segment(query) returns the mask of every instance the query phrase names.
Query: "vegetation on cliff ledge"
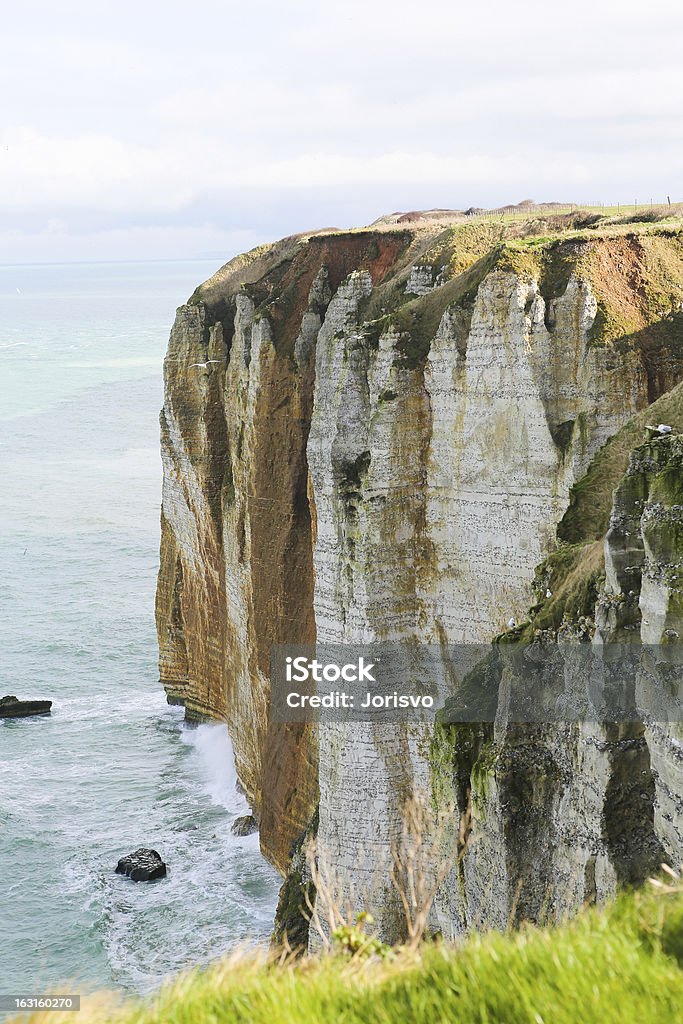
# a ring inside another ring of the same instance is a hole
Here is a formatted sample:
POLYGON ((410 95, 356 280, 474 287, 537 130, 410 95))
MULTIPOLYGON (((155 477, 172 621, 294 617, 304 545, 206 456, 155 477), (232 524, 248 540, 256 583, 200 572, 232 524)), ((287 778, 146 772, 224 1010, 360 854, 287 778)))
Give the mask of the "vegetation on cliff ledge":
MULTIPOLYGON (((259 316, 269 319, 276 350, 290 356, 308 304, 311 286, 320 268, 325 266, 333 292, 351 271, 368 270, 373 282, 373 294, 361 304, 358 319, 369 347, 376 348, 381 334, 392 331, 397 335, 397 367, 417 371, 423 367, 443 313, 450 306, 459 306, 469 316, 481 281, 491 269, 507 270, 536 280, 546 303, 562 295, 572 274, 591 285, 598 307, 590 338, 594 345, 632 346, 651 354, 651 364, 680 340, 681 278, 683 271, 683 233, 680 208, 631 216, 580 209, 566 215, 536 209, 520 220, 506 215, 468 218, 454 214, 442 221, 420 220, 345 231, 325 231, 287 238, 233 259, 193 293, 189 303, 205 303, 211 319, 224 318, 228 337, 235 295, 241 292, 252 298, 259 316), (432 281, 428 291, 417 294, 409 290, 410 275, 415 268, 432 281)), ((661 392, 652 381, 652 400, 661 392)))
POLYGON ((502 635, 506 639, 528 643, 538 631, 555 633, 565 623, 580 624, 583 619, 590 619, 604 575, 604 537, 609 527, 614 492, 627 470, 632 451, 644 442, 646 424, 663 422, 672 425, 676 432, 683 430, 683 382, 630 419, 596 454, 587 471, 571 488, 569 506, 557 529, 558 547, 537 568, 534 583, 537 603, 530 608, 528 621, 502 635))

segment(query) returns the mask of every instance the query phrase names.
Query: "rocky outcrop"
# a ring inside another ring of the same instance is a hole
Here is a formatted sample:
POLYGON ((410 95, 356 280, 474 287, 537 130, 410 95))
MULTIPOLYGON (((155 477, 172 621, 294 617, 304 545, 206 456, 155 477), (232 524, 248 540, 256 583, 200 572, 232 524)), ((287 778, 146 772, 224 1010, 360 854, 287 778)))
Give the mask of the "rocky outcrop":
MULTIPOLYGON (((162 442, 164 469, 161 566, 157 604, 161 678, 170 700, 183 703, 190 717, 223 717, 230 727, 239 777, 259 818, 262 849, 283 870, 319 804, 318 840, 343 889, 375 908, 384 934, 392 938, 401 928, 387 881, 387 862, 406 796, 417 788, 437 793, 443 840, 456 846, 466 815, 476 836, 437 900, 434 918, 446 933, 478 924, 505 924, 511 915, 537 917, 547 908, 556 915, 626 879, 635 834, 624 841, 618 820, 605 826, 605 793, 628 801, 614 788, 631 749, 626 739, 572 726, 533 733, 507 723, 447 730, 362 724, 284 725, 272 722, 269 707, 270 654, 273 643, 405 641, 437 644, 485 642, 528 613, 537 565, 551 552, 572 491, 608 438, 680 378, 683 361, 677 317, 683 260, 680 235, 589 236, 533 245, 472 221, 448 226, 418 220, 404 227, 293 238, 230 263, 179 309, 166 358, 162 442), (539 880, 517 893, 520 876, 539 880)), ((634 765, 648 742, 638 735, 634 765)))
POLYGON ((231 833, 238 837, 246 837, 258 832, 258 823, 253 815, 245 815, 235 819, 231 826, 231 833))
POLYGON ((634 451, 625 477, 616 492, 612 517, 605 544, 606 585, 596 613, 599 640, 606 642, 639 640, 646 647, 637 679, 635 702, 643 711, 641 735, 653 773, 654 789, 652 797, 655 830, 670 861, 679 863, 683 854, 683 675, 681 639, 683 635, 683 434, 651 440, 634 451))
POLYGON ((29 701, 19 700, 15 695, 9 695, 0 699, 0 718, 10 718, 27 717, 50 714, 52 705, 52 701, 29 701))
MULTIPOLYGON (((545 683, 535 693, 539 703, 546 694, 550 713, 526 722, 510 714, 512 684, 529 684, 514 668, 514 657, 493 656, 480 666, 474 682, 484 687, 494 676, 498 708, 489 724, 437 724, 431 758, 443 829, 452 846, 458 817, 470 806, 472 841, 437 898, 435 923, 450 935, 481 920, 499 925, 525 919, 559 920, 568 911, 612 894, 618 885, 640 883, 664 861, 679 865, 683 854, 683 743, 683 692, 677 612, 682 586, 680 540, 676 526, 683 496, 683 436, 652 441, 636 449, 615 495, 610 527, 605 540, 605 579, 597 598, 589 586, 586 606, 564 617, 557 631, 511 631, 498 642, 520 647, 544 673, 545 683), (564 722, 553 710, 553 686, 560 680, 562 701, 574 700, 587 711, 564 722)), ((592 557, 569 573, 590 579, 594 566, 592 557)))
POLYGON ((159 853, 152 849, 140 848, 133 853, 120 859, 116 865, 115 873, 125 875, 134 881, 150 881, 165 877, 167 873, 167 867, 159 853))

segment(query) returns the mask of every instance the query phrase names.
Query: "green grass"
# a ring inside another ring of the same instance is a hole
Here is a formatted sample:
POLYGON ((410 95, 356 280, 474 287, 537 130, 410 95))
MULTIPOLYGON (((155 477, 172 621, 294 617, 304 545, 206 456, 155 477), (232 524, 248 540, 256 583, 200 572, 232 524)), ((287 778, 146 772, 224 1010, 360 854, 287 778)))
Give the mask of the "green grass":
MULTIPOLYGON (((162 990, 156 998, 116 1006, 106 994, 77 1014, 59 1016, 63 1024, 265 1024, 370 1024, 432 1024, 666 1024, 680 1020, 683 1003, 683 895, 679 885, 670 892, 645 891, 621 896, 604 910, 588 909, 570 923, 549 930, 527 926, 515 933, 474 935, 459 946, 428 945, 419 956, 403 953, 388 961, 349 961, 334 957, 279 965, 252 958, 232 958, 207 970, 187 973, 162 990)), ((54 1013, 30 1016, 31 1024, 51 1024, 54 1013)))
POLYGON ((592 619, 599 592, 604 579, 604 548, 602 541, 572 545, 562 544, 537 567, 534 585, 539 602, 529 610, 530 620, 517 629, 508 632, 514 640, 529 642, 537 631, 555 631, 564 623, 577 624, 582 617, 592 619), (551 591, 552 597, 545 598, 546 589, 551 591))

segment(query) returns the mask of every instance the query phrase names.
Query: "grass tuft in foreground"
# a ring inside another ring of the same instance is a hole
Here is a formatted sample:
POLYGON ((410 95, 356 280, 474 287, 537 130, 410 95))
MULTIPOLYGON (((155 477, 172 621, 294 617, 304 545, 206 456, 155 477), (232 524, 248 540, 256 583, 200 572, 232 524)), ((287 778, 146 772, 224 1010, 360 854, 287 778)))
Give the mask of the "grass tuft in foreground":
MULTIPOLYGON (((233 957, 206 970, 184 974, 164 988, 154 999, 117 1005, 102 993, 77 1014, 59 1017, 63 1024, 229 1024, 315 1024, 342 1021, 346 1024, 405 1024, 409 1022, 448 1022, 452 1024, 633 1024, 667 1024, 680 1021, 683 1004, 683 887, 666 876, 665 881, 632 894, 624 894, 606 908, 585 910, 570 923, 549 930, 528 926, 515 933, 474 935, 458 946, 436 944, 424 946, 420 955, 399 952, 391 959, 327 957, 281 964, 252 956, 233 957)), ((28 1017, 32 1024, 53 1024, 54 1013, 28 1017)))

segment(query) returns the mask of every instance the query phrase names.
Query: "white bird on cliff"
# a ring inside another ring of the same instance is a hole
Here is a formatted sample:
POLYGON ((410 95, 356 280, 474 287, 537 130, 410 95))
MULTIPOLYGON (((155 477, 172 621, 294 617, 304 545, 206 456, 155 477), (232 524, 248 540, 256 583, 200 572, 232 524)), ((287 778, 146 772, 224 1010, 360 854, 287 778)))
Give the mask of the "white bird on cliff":
POLYGON ((672 432, 672 426, 665 424, 659 424, 657 429, 660 434, 668 434, 672 432))
POLYGON ((195 364, 190 364, 190 368, 194 367, 207 368, 211 364, 217 363, 221 363, 223 360, 214 359, 210 359, 205 362, 201 363, 202 362, 193 363, 195 364))
POLYGON ((508 621, 507 625, 509 629, 511 629, 515 628, 517 624, 515 618, 511 617, 508 621))

